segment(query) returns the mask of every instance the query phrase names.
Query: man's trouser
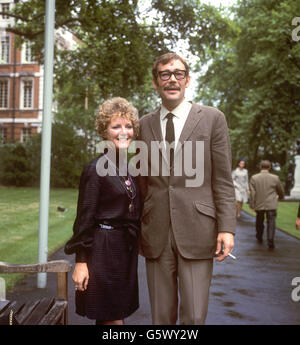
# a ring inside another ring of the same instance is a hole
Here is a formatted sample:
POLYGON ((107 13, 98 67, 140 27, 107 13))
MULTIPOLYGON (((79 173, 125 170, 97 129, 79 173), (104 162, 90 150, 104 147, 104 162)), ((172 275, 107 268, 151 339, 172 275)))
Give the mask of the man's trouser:
POLYGON ((168 325, 175 325, 178 317, 178 299, 180 300, 179 317, 181 325, 199 325, 205 323, 208 308, 209 290, 212 276, 213 264, 213 259, 197 260, 183 258, 179 253, 173 235, 171 228, 169 234, 169 240, 166 247, 158 259, 146 259, 146 264, 147 276, 153 324, 168 325))
POLYGON ((268 246, 270 247, 274 246, 275 228, 275 222, 277 213, 276 210, 257 210, 256 213, 256 238, 261 241, 263 236, 264 228, 264 220, 265 214, 266 212, 267 224, 267 236, 268 246))

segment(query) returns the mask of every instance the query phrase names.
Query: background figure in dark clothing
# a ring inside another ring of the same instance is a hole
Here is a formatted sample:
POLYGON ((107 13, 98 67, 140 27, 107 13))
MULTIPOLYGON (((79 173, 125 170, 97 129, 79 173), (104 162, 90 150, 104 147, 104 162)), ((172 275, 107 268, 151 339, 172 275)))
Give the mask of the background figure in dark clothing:
POLYGON ((127 160, 117 157, 127 157, 126 151, 138 131, 138 119, 137 110, 123 98, 114 98, 104 102, 100 107, 96 123, 96 128, 109 147, 108 152, 95 159, 84 169, 80 181, 77 214, 73 229, 74 234, 65 247, 66 254, 76 253, 76 264, 72 278, 75 284, 76 294, 76 314, 96 320, 96 324, 124 324, 123 320, 135 311, 139 307, 138 292, 137 265, 138 259, 138 234, 140 223, 140 196, 137 181, 128 172, 127 160), (122 174, 125 170, 127 175, 122 174), (109 167, 108 171, 105 167, 109 167))
POLYGON ((278 176, 270 173, 271 163, 267 160, 263 160, 260 165, 260 173, 253 175, 250 180, 250 207, 256 211, 256 237, 259 242, 262 242, 264 227, 264 219, 266 213, 267 223, 267 233, 268 247, 274 250, 275 223, 278 199, 284 199, 284 190, 282 185, 278 176))

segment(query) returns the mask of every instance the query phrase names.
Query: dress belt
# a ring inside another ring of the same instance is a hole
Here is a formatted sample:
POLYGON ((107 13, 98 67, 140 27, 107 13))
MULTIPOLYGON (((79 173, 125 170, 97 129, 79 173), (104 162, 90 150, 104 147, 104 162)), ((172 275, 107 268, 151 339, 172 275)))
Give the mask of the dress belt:
POLYGON ((138 232, 140 228, 138 224, 129 223, 125 222, 117 222, 101 221, 101 223, 99 223, 100 228, 105 230, 124 229, 124 231, 126 231, 127 236, 127 240, 130 252, 132 249, 136 242, 138 236, 138 232))

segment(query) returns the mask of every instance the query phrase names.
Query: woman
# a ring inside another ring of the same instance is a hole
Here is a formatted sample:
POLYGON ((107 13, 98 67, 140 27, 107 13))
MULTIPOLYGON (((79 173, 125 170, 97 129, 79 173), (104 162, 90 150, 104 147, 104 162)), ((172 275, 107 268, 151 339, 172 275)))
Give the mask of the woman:
POLYGON ((245 161, 241 158, 238 162, 236 169, 232 172, 232 177, 235 189, 235 193, 237 209, 237 216, 239 219, 243 204, 243 202, 248 202, 248 196, 250 193, 248 181, 248 172, 246 168, 245 170, 245 161))
POLYGON ((122 165, 124 172, 124 160, 118 160, 118 156, 123 156, 133 139, 138 133, 138 119, 137 110, 123 98, 113 98, 106 101, 100 106, 98 116, 96 120, 96 128, 101 137, 110 143, 116 151, 116 160, 112 160, 113 154, 102 154, 91 162, 83 171, 80 182, 76 217, 73 228, 74 235, 65 245, 65 254, 76 254, 76 263, 72 278, 75 284, 76 294, 76 314, 96 320, 96 324, 124 324, 124 319, 134 312, 139 307, 137 271, 138 249, 137 239, 140 223, 140 195, 136 178, 119 172, 122 165), (104 170, 105 164, 113 168, 114 174, 107 174, 104 170))

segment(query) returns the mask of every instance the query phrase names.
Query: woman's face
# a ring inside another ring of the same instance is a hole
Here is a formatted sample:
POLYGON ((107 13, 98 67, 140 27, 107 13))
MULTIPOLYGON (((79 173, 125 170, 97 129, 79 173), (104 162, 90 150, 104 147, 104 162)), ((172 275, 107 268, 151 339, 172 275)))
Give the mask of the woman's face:
POLYGON ((134 131, 133 126, 131 121, 125 118, 121 117, 114 115, 116 116, 113 116, 107 128, 107 140, 113 142, 117 149, 127 149, 132 141, 134 136, 134 131))
POLYGON ((245 162, 244 161, 240 161, 239 164, 238 164, 241 169, 243 169, 245 166, 245 162))

